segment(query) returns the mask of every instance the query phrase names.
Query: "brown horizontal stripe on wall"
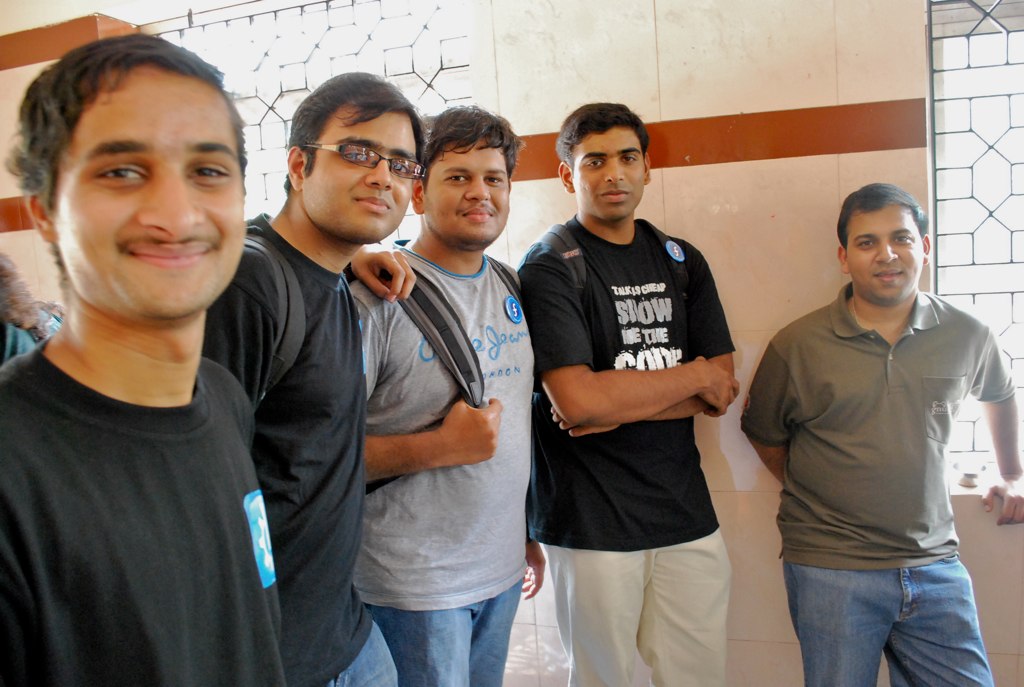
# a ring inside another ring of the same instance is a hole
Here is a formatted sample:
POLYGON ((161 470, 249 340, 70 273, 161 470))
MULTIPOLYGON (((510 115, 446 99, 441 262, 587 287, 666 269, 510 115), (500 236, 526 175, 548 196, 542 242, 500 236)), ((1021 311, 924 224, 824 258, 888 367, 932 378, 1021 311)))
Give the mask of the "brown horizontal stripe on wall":
POLYGON ((102 15, 94 14, 58 24, 0 36, 0 69, 7 69, 56 60, 71 49, 100 38, 139 32, 138 28, 131 24, 102 15))
MULTIPOLYGON (((651 138, 650 153, 653 167, 679 167, 755 160, 926 147, 926 103, 924 99, 904 100, 660 122, 647 125, 651 138)), ((555 178, 559 161, 554 151, 556 133, 525 136, 527 146, 522 152, 514 177, 516 181, 555 178)), ((33 228, 19 198, 0 199, 0 232, 33 228)))
MULTIPOLYGON (((657 122, 647 125, 651 140, 650 155, 653 167, 677 167, 758 160, 926 147, 926 99, 913 99, 657 122)), ((527 144, 521 155, 514 179, 518 181, 557 177, 558 160, 554 150, 556 134, 539 134, 523 137, 527 144)))
POLYGON ((30 229, 34 227, 33 223, 21 196, 9 198, 0 198, 0 232, 15 231, 30 229))

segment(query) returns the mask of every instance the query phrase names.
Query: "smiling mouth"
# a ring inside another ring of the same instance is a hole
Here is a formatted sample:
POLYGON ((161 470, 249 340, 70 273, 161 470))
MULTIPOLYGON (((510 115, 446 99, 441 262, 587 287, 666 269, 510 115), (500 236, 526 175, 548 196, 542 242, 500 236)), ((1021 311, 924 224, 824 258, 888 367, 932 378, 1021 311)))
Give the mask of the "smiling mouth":
POLYGON ((125 247, 125 253, 148 264, 169 269, 180 269, 193 266, 215 248, 209 241, 188 241, 176 243, 161 243, 145 242, 130 244, 125 247))

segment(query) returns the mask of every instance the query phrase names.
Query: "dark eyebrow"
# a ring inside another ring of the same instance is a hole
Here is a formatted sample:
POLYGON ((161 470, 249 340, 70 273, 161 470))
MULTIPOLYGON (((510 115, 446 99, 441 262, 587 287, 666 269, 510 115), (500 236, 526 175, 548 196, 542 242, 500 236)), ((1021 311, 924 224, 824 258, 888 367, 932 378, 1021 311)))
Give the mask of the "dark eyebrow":
POLYGON ((120 140, 118 141, 110 141, 101 143, 88 152, 87 158, 92 159, 103 156, 131 153, 145 152, 150 147, 138 141, 126 140, 120 140))
POLYGON ((416 162, 415 154, 400 148, 387 148, 381 142, 363 138, 353 137, 347 137, 336 142, 339 144, 350 144, 359 145, 373 150, 379 153, 382 151, 390 158, 402 158, 416 162))
MULTIPOLYGON (((128 140, 117 140, 100 143, 88 153, 88 159, 94 159, 98 157, 131 153, 140 153, 152 151, 151 146, 140 141, 128 140)), ((204 153, 222 153, 232 156, 237 156, 236 151, 230 146, 214 142, 201 142, 189 146, 189 151, 204 153)))

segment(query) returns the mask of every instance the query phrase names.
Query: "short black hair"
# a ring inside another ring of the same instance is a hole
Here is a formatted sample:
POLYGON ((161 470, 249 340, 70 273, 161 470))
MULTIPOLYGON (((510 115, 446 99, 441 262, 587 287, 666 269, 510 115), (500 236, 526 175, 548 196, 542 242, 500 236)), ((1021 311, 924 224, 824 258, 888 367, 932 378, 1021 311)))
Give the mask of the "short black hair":
POLYGON ((871 183, 852 193, 844 200, 837 224, 837 233, 840 244, 846 249, 848 241, 848 224, 851 218, 857 214, 874 212, 894 205, 902 207, 909 211, 921 237, 925 237, 928 232, 928 220, 921 206, 913 196, 899 187, 889 183, 871 183))
MULTIPOLYGON (((352 125, 372 120, 386 113, 395 112, 406 114, 411 122, 415 144, 416 161, 422 160, 424 141, 424 130, 422 121, 416 108, 397 87, 380 76, 363 72, 351 72, 332 77, 319 86, 303 100, 293 115, 288 144, 290 148, 317 142, 329 119, 345 107, 348 118, 345 124, 352 125)), ((316 157, 311 153, 306 155, 304 172, 308 175, 313 169, 316 157)), ((284 187, 287 192, 291 191, 290 179, 286 177, 284 187)))
POLYGON ((57 62, 44 70, 29 86, 20 108, 18 139, 7 161, 7 168, 19 178, 22 191, 27 195, 38 196, 46 210, 53 210, 59 162, 66 151, 82 113, 100 94, 114 90, 136 68, 148 66, 201 81, 215 88, 225 101, 234 131, 240 168, 244 176, 246 164, 243 123, 232 100, 224 91, 222 72, 191 52, 157 37, 141 34, 134 34, 97 40, 69 51, 57 62))
POLYGON ((615 127, 625 127, 634 131, 640 143, 642 153, 646 155, 649 143, 649 136, 642 119, 625 105, 616 103, 591 103, 579 107, 568 116, 561 126, 556 143, 556 151, 560 160, 571 167, 573 160, 573 150, 586 136, 596 133, 603 133, 615 127))
POLYGON ((513 131, 509 122, 504 118, 477 106, 457 106, 445 110, 428 121, 428 134, 423 156, 423 162, 429 176, 430 166, 443 154, 449 152, 466 153, 478 147, 500 149, 504 158, 507 173, 510 178, 516 166, 519 153, 525 145, 524 141, 513 131))

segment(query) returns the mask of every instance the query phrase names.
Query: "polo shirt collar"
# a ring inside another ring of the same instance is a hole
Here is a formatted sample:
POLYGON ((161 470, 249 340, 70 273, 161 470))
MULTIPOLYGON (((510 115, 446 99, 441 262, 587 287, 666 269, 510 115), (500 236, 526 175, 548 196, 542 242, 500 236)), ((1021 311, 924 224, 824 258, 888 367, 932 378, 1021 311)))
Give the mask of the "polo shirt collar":
MULTIPOLYGON (((852 283, 847 283, 840 288, 837 298, 830 307, 830 317, 833 329, 836 335, 843 338, 853 338, 866 333, 857 323, 847 305, 847 301, 852 295, 852 283)), ((912 330, 925 330, 933 328, 939 324, 939 317, 934 305, 926 294, 918 292, 908 323, 912 330)))

